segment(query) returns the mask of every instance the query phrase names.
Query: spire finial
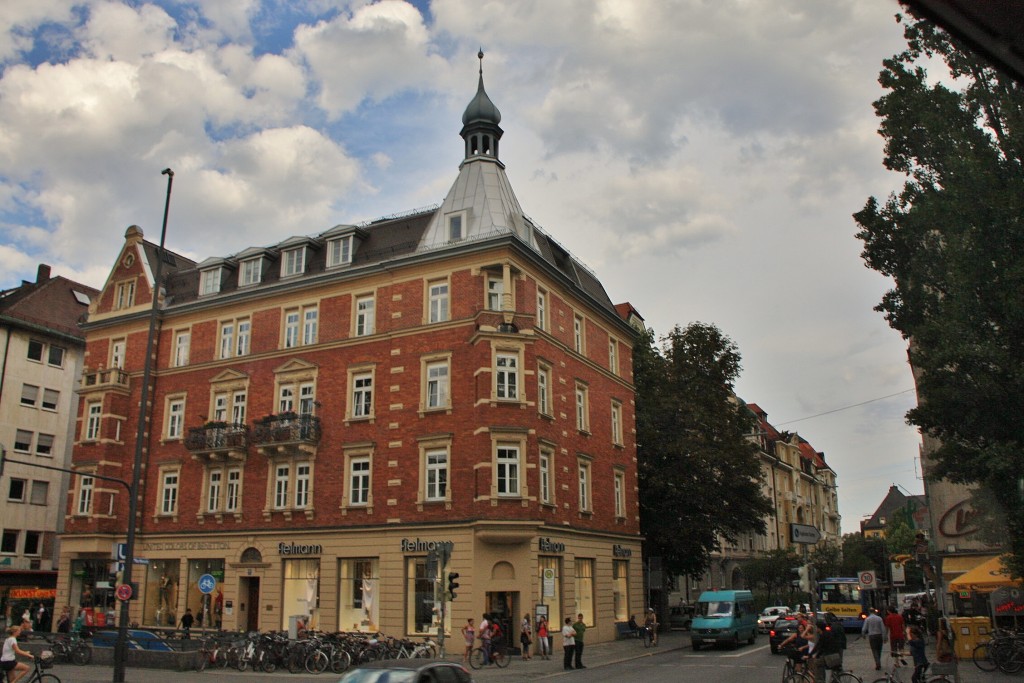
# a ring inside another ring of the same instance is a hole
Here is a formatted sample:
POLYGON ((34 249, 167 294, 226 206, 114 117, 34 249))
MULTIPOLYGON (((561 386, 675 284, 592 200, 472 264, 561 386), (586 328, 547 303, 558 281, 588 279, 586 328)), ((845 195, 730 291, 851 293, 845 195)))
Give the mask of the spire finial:
POLYGON ((482 78, 482 62, 484 55, 484 54, 482 50, 482 45, 479 49, 478 54, 478 58, 480 61, 479 73, 482 78))

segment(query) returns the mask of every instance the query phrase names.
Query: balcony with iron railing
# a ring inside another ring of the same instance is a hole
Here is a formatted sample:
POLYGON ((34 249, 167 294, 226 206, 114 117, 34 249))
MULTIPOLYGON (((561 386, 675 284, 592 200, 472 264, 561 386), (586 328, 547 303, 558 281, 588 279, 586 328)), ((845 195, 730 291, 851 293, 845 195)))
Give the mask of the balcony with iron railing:
POLYGON ((80 382, 80 394, 85 394, 113 390, 127 394, 130 388, 128 373, 118 367, 106 368, 101 368, 95 369, 84 369, 80 382))
POLYGON ((265 417, 254 424, 252 432, 252 442, 260 453, 267 456, 278 457, 298 456, 315 453, 321 437, 321 420, 310 414, 282 413, 265 417))
POLYGON ((189 429, 186 435, 184 443, 185 447, 195 458, 209 461, 244 460, 247 454, 250 440, 250 429, 248 425, 236 423, 216 422, 210 422, 203 426, 189 429))

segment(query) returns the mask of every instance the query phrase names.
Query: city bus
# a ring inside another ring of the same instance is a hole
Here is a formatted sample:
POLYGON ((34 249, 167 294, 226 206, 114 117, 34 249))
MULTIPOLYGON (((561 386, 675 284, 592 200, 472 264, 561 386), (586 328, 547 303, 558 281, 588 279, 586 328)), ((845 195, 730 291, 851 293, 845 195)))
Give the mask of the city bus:
POLYGON ((860 629, 868 609, 875 607, 876 591, 872 590, 861 590, 858 578, 832 577, 819 581, 818 586, 818 594, 821 611, 830 611, 842 621, 844 628, 849 630, 860 629))

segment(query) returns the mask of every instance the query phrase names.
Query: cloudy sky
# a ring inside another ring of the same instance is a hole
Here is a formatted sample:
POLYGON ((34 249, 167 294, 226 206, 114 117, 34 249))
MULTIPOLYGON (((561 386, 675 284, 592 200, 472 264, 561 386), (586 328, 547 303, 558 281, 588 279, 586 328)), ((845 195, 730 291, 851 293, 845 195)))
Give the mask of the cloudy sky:
POLYGON ((871 194, 884 196, 902 181, 882 168, 882 145, 871 103, 883 93, 876 81, 882 60, 902 48, 896 0, 517 0, 380 0, 285 0, 133 1, 4 0, 0 7, 0 288, 34 279, 38 263, 50 263, 55 273, 100 287, 132 223, 158 242, 166 184, 162 168, 175 169, 167 247, 198 260, 441 202, 462 158, 461 113, 476 90, 478 47, 483 46, 485 87, 503 115, 502 159, 525 212, 599 275, 614 302, 631 301, 657 333, 697 320, 714 323, 736 342, 745 360, 737 394, 762 406, 779 428, 800 431, 838 473, 843 529, 848 532, 875 509, 892 483, 919 494, 918 436, 902 419, 914 399, 904 343, 873 308, 890 283, 863 265, 852 216, 871 194))

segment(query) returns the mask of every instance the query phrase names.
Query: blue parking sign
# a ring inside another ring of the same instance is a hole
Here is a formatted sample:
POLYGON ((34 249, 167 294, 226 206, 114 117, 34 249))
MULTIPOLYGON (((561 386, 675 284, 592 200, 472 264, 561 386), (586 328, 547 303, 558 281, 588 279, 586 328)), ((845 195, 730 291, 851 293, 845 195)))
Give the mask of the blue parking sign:
POLYGON ((203 574, 198 581, 198 586, 201 593, 206 594, 210 594, 216 589, 216 580, 211 574, 203 574))

